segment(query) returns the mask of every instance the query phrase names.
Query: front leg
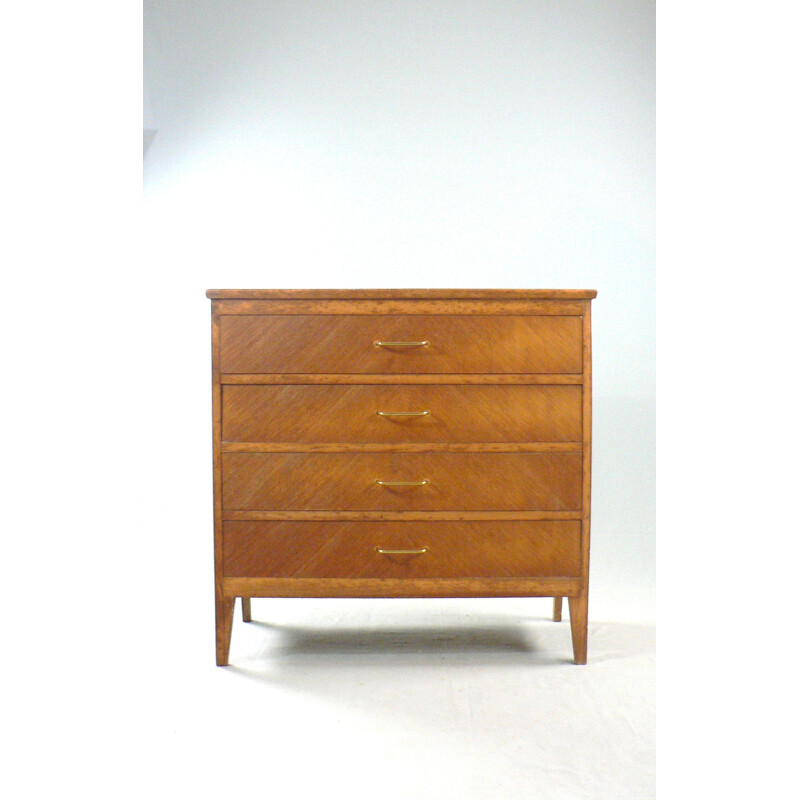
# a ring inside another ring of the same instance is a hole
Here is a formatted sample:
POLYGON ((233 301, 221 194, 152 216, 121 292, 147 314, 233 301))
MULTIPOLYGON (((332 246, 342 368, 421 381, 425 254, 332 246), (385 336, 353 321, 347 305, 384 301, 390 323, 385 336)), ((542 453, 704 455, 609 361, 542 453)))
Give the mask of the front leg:
POLYGON ((574 658, 576 664, 583 665, 587 663, 588 612, 588 593, 585 588, 577 597, 568 597, 574 658))
POLYGON ((216 664, 219 666, 228 666, 233 616, 233 610, 235 598, 229 598, 218 595, 216 599, 216 664))

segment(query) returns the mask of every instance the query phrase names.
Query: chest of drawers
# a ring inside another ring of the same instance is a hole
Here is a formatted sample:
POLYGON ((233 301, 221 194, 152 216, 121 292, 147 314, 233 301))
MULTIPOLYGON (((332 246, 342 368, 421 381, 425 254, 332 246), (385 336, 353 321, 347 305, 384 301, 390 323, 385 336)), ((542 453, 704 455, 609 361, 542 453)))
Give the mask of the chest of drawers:
POLYGON ((217 664, 227 665, 235 598, 242 598, 243 619, 250 620, 250 597, 449 597, 554 596, 554 618, 560 621, 562 597, 568 598, 575 663, 586 664, 589 557, 591 433, 591 290, 208 290, 212 305, 214 517, 217 664))

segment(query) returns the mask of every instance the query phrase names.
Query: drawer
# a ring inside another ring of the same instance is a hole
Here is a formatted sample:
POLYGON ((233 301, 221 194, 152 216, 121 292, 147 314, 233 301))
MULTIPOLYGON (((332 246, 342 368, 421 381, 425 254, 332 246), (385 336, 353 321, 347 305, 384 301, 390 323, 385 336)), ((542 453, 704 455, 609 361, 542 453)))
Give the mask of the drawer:
POLYGON ((576 442, 581 440, 581 413, 582 387, 570 385, 538 386, 532 385, 488 386, 448 385, 296 385, 225 385, 222 389, 222 440, 229 442, 339 443, 508 442, 576 442), (389 416, 400 413, 416 416, 389 416))
POLYGON ((237 521, 223 523, 223 574, 228 577, 350 578, 457 578, 563 576, 580 576, 581 527, 578 521, 429 521, 422 522, 287 521, 237 521), (406 550, 423 552, 395 553, 378 551, 406 550))
POLYGON ((220 319, 220 369, 221 373, 340 373, 359 374, 382 373, 398 374, 441 373, 580 373, 582 369, 582 318, 577 316, 337 315, 223 315, 220 319), (428 342, 424 345, 396 345, 376 346, 375 342, 428 342))
POLYGON ((222 508, 229 510, 464 510, 531 510, 556 511, 581 509, 582 455, 578 453, 223 453, 222 458, 222 508), (428 482, 422 485, 401 486, 381 485, 375 482, 428 482))

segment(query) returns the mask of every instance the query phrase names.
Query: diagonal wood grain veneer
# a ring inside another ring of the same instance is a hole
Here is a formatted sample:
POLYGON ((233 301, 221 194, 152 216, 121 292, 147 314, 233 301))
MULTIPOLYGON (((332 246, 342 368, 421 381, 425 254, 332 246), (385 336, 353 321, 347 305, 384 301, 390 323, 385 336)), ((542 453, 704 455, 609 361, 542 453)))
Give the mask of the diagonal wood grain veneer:
POLYGON ((227 665, 235 597, 241 597, 244 620, 250 621, 250 597, 402 597, 555 596, 554 619, 561 619, 561 597, 568 597, 575 663, 586 664, 591 488, 591 302, 597 292, 565 290, 208 290, 212 305, 212 356, 216 626, 217 664, 227 665))

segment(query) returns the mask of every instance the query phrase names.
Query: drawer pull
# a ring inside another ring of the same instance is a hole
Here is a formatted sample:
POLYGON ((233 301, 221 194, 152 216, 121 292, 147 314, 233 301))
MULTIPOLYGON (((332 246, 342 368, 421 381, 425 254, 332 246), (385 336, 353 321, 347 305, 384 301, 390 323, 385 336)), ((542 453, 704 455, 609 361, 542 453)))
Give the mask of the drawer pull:
POLYGON ((422 341, 375 341, 374 344, 377 347, 426 347, 430 345, 430 341, 424 340, 422 341))
POLYGON ((377 485, 384 486, 423 486, 428 484, 431 482, 427 479, 420 481, 385 481, 376 479, 375 482, 377 485))
POLYGON ((425 547, 417 549, 386 549, 378 547, 375 547, 376 552, 389 555, 394 554, 423 554, 428 552, 429 548, 425 547))
POLYGON ((376 414, 382 417, 416 417, 425 416, 431 414, 428 410, 421 411, 392 412, 377 411, 376 414))

